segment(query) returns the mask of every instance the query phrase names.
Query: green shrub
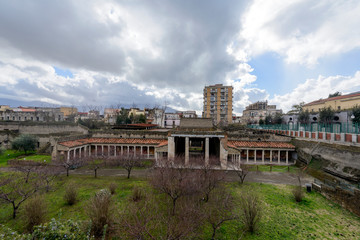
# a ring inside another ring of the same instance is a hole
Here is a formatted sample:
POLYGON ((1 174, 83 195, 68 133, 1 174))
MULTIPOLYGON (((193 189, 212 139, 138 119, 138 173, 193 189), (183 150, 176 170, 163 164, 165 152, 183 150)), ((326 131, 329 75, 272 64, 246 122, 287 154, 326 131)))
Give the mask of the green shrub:
POLYGON ((113 195, 114 195, 116 191, 117 187, 117 184, 115 182, 111 182, 109 185, 109 190, 112 196, 113 195))
POLYGON ((91 221, 91 233, 95 238, 99 238, 106 235, 106 230, 111 229, 113 221, 113 202, 111 198, 111 193, 107 189, 103 189, 98 192, 91 199, 88 204, 86 208, 87 215, 88 215, 91 221))
POLYGON ((69 184, 65 189, 64 199, 67 204, 71 206, 72 205, 76 203, 77 199, 78 192, 76 186, 73 184, 69 184))
POLYGON ((30 232, 32 232, 34 226, 44 223, 47 211, 47 208, 46 203, 44 197, 37 195, 36 195, 28 201, 29 202, 25 205, 24 212, 24 216, 26 229, 30 232))
POLYGON ((141 200, 145 198, 145 194, 141 188, 135 187, 133 190, 131 197, 131 200, 135 202, 141 201, 141 200))
POLYGON ((54 219, 53 218, 50 222, 42 225, 38 226, 35 227, 31 239, 40 239, 55 240, 59 239, 76 240, 86 240, 90 239, 87 233, 81 227, 80 223, 72 220, 69 220, 65 222, 61 222, 54 219))
POLYGON ((295 186, 292 192, 294 197, 296 201, 297 202, 301 202, 304 196, 304 194, 301 186, 295 186))

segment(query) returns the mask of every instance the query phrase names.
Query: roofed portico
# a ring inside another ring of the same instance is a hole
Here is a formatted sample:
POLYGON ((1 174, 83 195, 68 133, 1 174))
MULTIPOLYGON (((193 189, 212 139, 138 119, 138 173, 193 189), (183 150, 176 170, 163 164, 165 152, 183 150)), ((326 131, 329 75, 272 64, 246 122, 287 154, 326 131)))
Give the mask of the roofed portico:
POLYGON ((204 164, 207 165, 209 164, 209 159, 214 158, 219 159, 222 167, 226 167, 227 152, 224 147, 224 143, 226 140, 226 136, 222 134, 212 134, 201 132, 193 132, 189 133, 183 132, 181 133, 172 133, 168 138, 168 159, 173 159, 176 157, 183 157, 185 161, 185 166, 188 166, 192 158, 193 159, 204 159, 204 164))

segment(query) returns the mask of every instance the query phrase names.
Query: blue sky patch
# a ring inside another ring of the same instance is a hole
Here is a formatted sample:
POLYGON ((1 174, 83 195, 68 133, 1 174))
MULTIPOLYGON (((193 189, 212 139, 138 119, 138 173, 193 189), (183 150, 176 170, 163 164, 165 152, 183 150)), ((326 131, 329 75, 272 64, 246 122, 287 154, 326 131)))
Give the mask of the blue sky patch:
POLYGON ((54 69, 56 74, 60 76, 66 77, 73 78, 73 75, 71 71, 66 69, 63 69, 53 66, 54 69))

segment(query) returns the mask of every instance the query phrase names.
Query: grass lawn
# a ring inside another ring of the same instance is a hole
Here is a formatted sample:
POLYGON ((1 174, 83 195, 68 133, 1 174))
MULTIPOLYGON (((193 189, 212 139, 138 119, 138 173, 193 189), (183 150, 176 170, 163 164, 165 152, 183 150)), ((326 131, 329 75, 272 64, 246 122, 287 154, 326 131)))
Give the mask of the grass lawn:
MULTIPOLYGON (((249 187, 259 193, 263 203, 263 217, 258 230, 255 234, 243 234, 239 221, 232 221, 225 224, 218 230, 217 237, 219 239, 307 239, 360 239, 360 218, 350 213, 339 206, 329 201, 319 194, 315 192, 305 194, 304 200, 300 203, 295 202, 291 192, 293 187, 284 185, 274 185, 254 183, 247 183, 242 186, 237 183, 229 183, 225 186, 229 188, 237 199, 244 188, 249 187)), ((123 177, 100 177, 96 179, 92 176, 74 175, 70 175, 70 177, 62 176, 57 183, 57 188, 53 191, 45 195, 48 207, 48 221, 52 218, 63 219, 71 219, 83 220, 87 219, 85 212, 85 207, 89 198, 100 189, 107 188, 111 182, 117 183, 118 187, 116 193, 113 197, 118 209, 122 209, 126 208, 131 194, 134 187, 150 188, 146 180, 138 178, 127 179, 123 177), (70 183, 75 184, 79 189, 79 200, 75 205, 71 206, 66 205, 63 199, 65 186, 70 183)), ((10 204, 0 205, 0 223, 18 231, 23 231, 22 209, 21 208, 16 221, 11 218, 12 210, 10 204)), ((201 239, 208 239, 211 235, 209 226, 203 228, 205 229, 201 239)))
POLYGON ((249 165, 251 166, 250 171, 255 171, 270 172, 270 170, 273 172, 288 172, 288 171, 292 173, 296 173, 299 169, 298 167, 294 166, 283 166, 273 165, 271 168, 270 165, 249 165))
POLYGON ((8 160, 14 159, 18 159, 20 160, 25 158, 27 160, 35 161, 40 162, 44 162, 44 160, 48 163, 52 162, 51 161, 51 156, 49 155, 39 155, 34 153, 36 153, 35 151, 31 152, 28 152, 26 156, 23 151, 7 150, 1 155, 0 156, 0 167, 6 167, 7 165, 8 160))
POLYGON ((45 155, 37 154, 33 154, 35 155, 24 156, 21 158, 20 159, 20 160, 25 158, 27 160, 38 162, 43 162, 50 163, 51 161, 51 155, 45 155))

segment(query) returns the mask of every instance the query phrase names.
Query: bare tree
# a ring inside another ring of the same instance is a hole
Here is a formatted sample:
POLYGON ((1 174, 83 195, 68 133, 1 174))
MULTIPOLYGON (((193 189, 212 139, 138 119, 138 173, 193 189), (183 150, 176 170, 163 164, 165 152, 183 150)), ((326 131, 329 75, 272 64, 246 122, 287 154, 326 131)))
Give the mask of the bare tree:
POLYGON ((198 187, 199 185, 199 190, 201 193, 205 202, 208 202, 211 192, 213 191, 220 185, 224 178, 224 172, 222 171, 213 169, 210 165, 203 165, 199 171, 201 171, 197 175, 199 178, 199 182, 198 187))
POLYGON ((83 165, 84 165, 88 166, 86 167, 94 171, 94 177, 97 178, 97 172, 101 167, 105 166, 108 159, 102 156, 90 156, 83 159, 83 165))
POLYGON ((73 158, 67 159, 63 158, 58 165, 64 167, 66 171, 66 175, 67 177, 69 176, 69 172, 71 169, 75 169, 83 166, 84 164, 84 160, 80 158, 73 158))
POLYGON ((127 177, 129 180, 132 170, 136 167, 145 167, 143 159, 139 156, 134 156, 134 154, 135 153, 131 152, 128 154, 124 154, 114 157, 108 159, 110 164, 114 166, 119 166, 126 170, 127 172, 127 177))
POLYGON ((61 167, 54 165, 52 166, 43 166, 36 169, 36 173, 43 182, 44 180, 45 190, 47 192, 49 192, 52 186, 55 179, 60 175, 61 171, 61 167))
POLYGON ((13 167, 18 171, 24 173, 23 175, 25 183, 28 183, 31 173, 34 173, 37 169, 40 166, 36 164, 34 165, 23 165, 18 162, 13 167))
POLYGON ((234 213, 233 209, 235 205, 234 200, 231 194, 223 188, 224 189, 219 189, 213 192, 211 199, 205 204, 206 220, 211 226, 212 230, 212 234, 211 239, 215 239, 216 234, 217 230, 221 227, 221 225, 228 221, 238 218, 238 216, 234 213))
POLYGON ((130 203, 124 210, 121 214, 121 219, 120 225, 122 231, 123 229, 123 234, 130 239, 157 239, 154 230, 158 229, 160 225, 159 217, 160 211, 158 202, 152 197, 149 197, 143 201, 135 202, 130 203))
POLYGON ((28 179, 28 183, 24 182, 19 174, 14 173, 5 176, 0 179, 0 199, 11 204, 13 208, 13 219, 15 219, 17 214, 18 209, 23 202, 24 202, 37 192, 42 188, 41 181, 34 175, 28 179))
POLYGON ((172 203, 172 207, 171 214, 175 216, 176 204, 177 200, 180 198, 198 193, 198 189, 195 172, 178 166, 174 167, 171 163, 163 162, 158 164, 159 167, 154 170, 151 177, 150 182, 154 188, 160 192, 165 194, 171 199, 172 203))
POLYGON ((250 170, 251 166, 249 165, 244 164, 240 163, 236 164, 234 164, 233 167, 234 172, 236 173, 239 178, 240 185, 241 184, 243 184, 246 177, 250 170))

